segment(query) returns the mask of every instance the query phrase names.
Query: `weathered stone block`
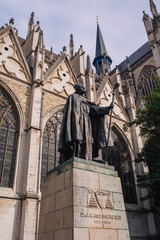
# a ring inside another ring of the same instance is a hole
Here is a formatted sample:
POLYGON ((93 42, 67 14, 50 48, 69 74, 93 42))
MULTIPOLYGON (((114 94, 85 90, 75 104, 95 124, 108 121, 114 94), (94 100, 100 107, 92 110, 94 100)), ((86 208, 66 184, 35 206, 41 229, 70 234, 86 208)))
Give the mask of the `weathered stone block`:
POLYGON ((42 199, 50 195, 53 195, 56 191, 56 189, 55 184, 56 186, 55 178, 53 178, 43 183, 42 188, 42 199))
POLYGON ((76 186, 82 187, 91 188, 99 189, 99 183, 98 174, 90 171, 80 170, 82 169, 75 169, 77 168, 73 169, 73 185, 76 186))
POLYGON ((58 192, 64 190, 64 173, 62 173, 53 178, 50 177, 49 180, 47 179, 48 181, 45 182, 42 187, 42 198, 47 197, 45 196, 53 195, 53 194, 58 192))
POLYGON ((48 240, 53 240, 54 238, 53 237, 53 233, 51 232, 47 233, 44 233, 38 236, 40 237, 37 239, 41 240, 45 240, 43 239, 48 240))
POLYGON ((122 240, 127 239, 125 240, 130 240, 129 232, 125 230, 118 230, 118 236, 119 238, 117 239, 122 240))
POLYGON ((113 196, 114 208, 118 210, 125 210, 124 200, 123 197, 122 193, 113 193, 113 196))
POLYGON ((73 186, 73 171, 74 170, 70 169, 64 173, 64 177, 65 177, 64 181, 65 187, 64 185, 65 189, 70 187, 73 186))
POLYGON ((40 217, 39 224, 39 233, 44 233, 45 229, 45 215, 44 215, 40 217))
MULTIPOLYGON (((15 237, 15 239, 17 238, 18 240, 19 228, 21 216, 20 214, 21 206, 21 201, 13 200, 15 199, 0 198, 0 239, 7 240, 13 239, 13 233, 15 237), (15 226, 15 228, 12 227, 15 226), (16 219, 15 217, 16 215, 16 219)), ((31 220, 32 222, 32 219, 31 220)))
POLYGON ((55 211, 54 214, 54 219, 53 224, 54 222, 53 226, 54 224, 54 229, 56 230, 63 229, 64 220, 63 215, 63 210, 59 210, 61 211, 55 211))
POLYGON ((119 240, 117 237, 117 232, 116 230, 96 229, 91 229, 90 232, 90 240, 119 240))
POLYGON ((41 204, 41 211, 40 213, 41 215, 53 212, 54 210, 55 195, 55 194, 51 195, 50 195, 45 198, 42 199, 41 204))
POLYGON ((71 207, 67 208, 65 208, 64 211, 64 216, 63 214, 64 220, 64 228, 72 228, 73 226, 73 208, 71 207))
POLYGON ((111 176, 109 175, 99 174, 99 178, 100 188, 102 190, 114 192, 122 193, 121 183, 120 182, 120 178, 111 176))
POLYGON ((53 231, 54 229, 53 223, 54 219, 54 212, 47 214, 45 220, 45 227, 44 231, 47 232, 53 231))
POLYGON ((49 232, 53 231, 51 232, 61 229, 63 229, 63 210, 59 210, 61 211, 56 211, 46 215, 45 222, 45 232, 49 232))
POLYGON ((83 240, 89 240, 89 232, 88 228, 74 228, 74 239, 78 240, 82 240, 83 237, 83 240))
POLYGON ((73 205, 73 195, 72 193, 73 189, 71 188, 67 188, 69 189, 65 189, 64 191, 59 192, 55 194, 55 210, 66 208, 73 205))
POLYGON ((55 210, 55 194, 53 195, 48 196, 48 204, 47 213, 52 212, 55 210))
POLYGON ((77 206, 87 207, 88 204, 87 199, 87 190, 86 188, 74 187, 73 190, 73 203, 76 207, 77 206))
POLYGON ((34 234, 36 226, 36 220, 37 204, 37 200, 35 199, 27 199, 22 203, 24 204, 25 214, 25 226, 24 235, 23 239, 32 239, 34 236, 34 234))
POLYGON ((57 231, 54 232, 54 238, 52 239, 57 240, 73 240, 73 236, 71 235, 73 235, 72 230, 72 228, 68 229, 65 229, 57 231))
POLYGON ((55 192, 58 192, 64 190, 64 173, 59 174, 56 178, 55 185, 55 192))

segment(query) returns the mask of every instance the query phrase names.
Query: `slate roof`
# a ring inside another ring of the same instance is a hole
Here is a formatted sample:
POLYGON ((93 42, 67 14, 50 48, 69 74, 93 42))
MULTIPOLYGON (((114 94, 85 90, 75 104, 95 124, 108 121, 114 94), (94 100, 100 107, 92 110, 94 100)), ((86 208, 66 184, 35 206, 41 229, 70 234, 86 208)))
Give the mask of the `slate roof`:
MULTIPOLYGON (((45 49, 45 59, 48 61, 50 57, 51 53, 49 50, 45 49)), ((58 55, 54 53, 53 54, 53 59, 55 62, 58 58, 58 55)))
MULTIPOLYGON (((145 55, 152 50, 151 49, 149 42, 147 42, 138 49, 131 55, 128 58, 130 65, 131 66, 135 63, 145 55)), ((125 60, 118 65, 118 67, 121 74, 123 72, 128 69, 127 68, 126 58, 125 60)))
POLYGON ((25 39, 19 36, 18 37, 18 38, 20 45, 24 45, 23 44, 25 41, 25 39))
MULTIPOLYGON (((24 47, 25 39, 19 36, 18 35, 18 39, 21 46, 24 52, 24 47)), ((45 60, 48 61, 49 61, 51 53, 49 50, 45 49, 45 60)), ((53 54, 53 61, 56 61, 58 59, 58 55, 54 53, 53 54)))

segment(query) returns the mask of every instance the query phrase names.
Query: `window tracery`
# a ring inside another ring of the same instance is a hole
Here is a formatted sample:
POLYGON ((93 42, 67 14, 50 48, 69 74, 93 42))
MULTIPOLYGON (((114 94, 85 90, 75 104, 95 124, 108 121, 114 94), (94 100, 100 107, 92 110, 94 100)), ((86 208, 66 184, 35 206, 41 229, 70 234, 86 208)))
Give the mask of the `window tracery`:
POLYGON ((58 166, 59 156, 58 147, 58 143, 60 131, 63 115, 62 111, 58 111, 60 112, 57 112, 47 121, 43 135, 43 140, 42 155, 42 159, 41 178, 41 182, 43 182, 45 177, 47 176, 47 173, 53 169, 58 166))
POLYGON ((143 70, 140 76, 138 87, 138 91, 139 95, 142 95, 147 97, 148 96, 151 94, 151 90, 156 88, 157 83, 156 82, 156 78, 155 73, 156 75, 155 68, 156 67, 150 66, 146 66, 143 70))
POLYGON ((19 127, 18 114, 15 106, 11 99, 5 91, 1 88, 0 89, 0 186, 5 187, 12 187, 13 185, 13 180, 15 165, 16 149, 18 133, 19 127))
MULTIPOLYGON (((112 127, 112 134, 114 145, 114 146, 109 148, 108 161, 109 165, 110 165, 114 166, 116 171, 118 172, 118 176, 120 177, 121 181, 124 199, 125 203, 137 203, 137 199, 136 194, 135 185, 132 167, 132 163, 128 149, 126 144, 123 138, 115 127, 112 127)), ((105 159, 105 152, 103 152, 103 156, 105 159)))

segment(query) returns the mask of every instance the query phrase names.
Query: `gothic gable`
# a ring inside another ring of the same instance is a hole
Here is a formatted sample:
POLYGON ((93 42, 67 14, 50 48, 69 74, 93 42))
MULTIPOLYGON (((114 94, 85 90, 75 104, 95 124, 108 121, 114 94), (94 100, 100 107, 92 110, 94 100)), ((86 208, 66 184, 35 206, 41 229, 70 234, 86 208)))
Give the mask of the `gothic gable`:
POLYGON ((2 72, 8 75, 15 77, 24 81, 31 82, 31 78, 29 69, 22 50, 19 43, 16 35, 11 27, 8 27, 0 32, 0 72, 2 72))
POLYGON ((73 70, 66 56, 64 55, 63 54, 45 74, 44 77, 44 85, 43 87, 44 89, 54 93, 60 95, 64 97, 68 97, 69 95, 75 91, 74 86, 77 82, 77 79, 73 70))
MULTIPOLYGON (((100 106, 104 106, 105 107, 110 105, 112 101, 113 92, 113 88, 110 83, 111 82, 107 81, 97 100, 97 101, 100 106)), ((129 121, 129 118, 120 100, 119 98, 118 100, 118 96, 115 95, 114 103, 113 116, 120 119, 124 121, 129 121)))

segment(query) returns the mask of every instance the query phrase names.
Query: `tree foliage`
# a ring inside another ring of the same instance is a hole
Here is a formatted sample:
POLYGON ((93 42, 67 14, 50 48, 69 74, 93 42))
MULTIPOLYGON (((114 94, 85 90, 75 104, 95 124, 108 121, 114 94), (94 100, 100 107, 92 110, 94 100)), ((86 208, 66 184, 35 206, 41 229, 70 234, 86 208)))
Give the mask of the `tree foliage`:
POLYGON ((140 127, 140 134, 141 136, 146 138, 146 140, 143 148, 139 154, 137 156, 135 160, 138 163, 143 163, 145 167, 146 166, 148 170, 146 171, 141 175, 137 176, 138 186, 142 188, 146 188, 148 189, 148 193, 142 200, 148 199, 153 197, 160 200, 160 79, 158 76, 157 79, 157 87, 156 89, 152 91, 151 95, 149 97, 145 97, 145 102, 144 109, 140 110, 137 111, 136 118, 132 123, 128 124, 128 126, 133 126, 131 125, 135 124, 140 127))

